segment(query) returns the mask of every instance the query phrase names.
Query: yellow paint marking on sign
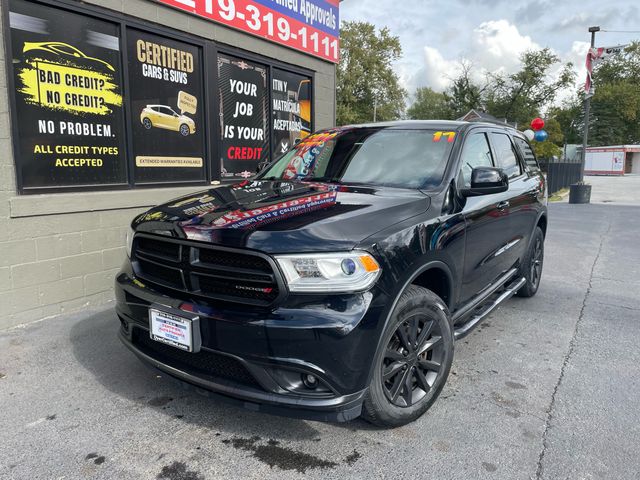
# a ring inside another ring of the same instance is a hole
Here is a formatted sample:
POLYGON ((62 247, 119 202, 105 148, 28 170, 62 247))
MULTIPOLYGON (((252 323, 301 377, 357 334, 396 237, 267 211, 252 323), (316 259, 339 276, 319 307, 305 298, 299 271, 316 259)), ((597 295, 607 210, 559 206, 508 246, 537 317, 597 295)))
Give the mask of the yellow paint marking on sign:
POLYGON ((78 114, 90 114, 107 115, 112 113, 112 107, 121 107, 123 98, 116 91, 118 87, 113 81, 113 76, 92 70, 40 60, 29 60, 19 75, 23 86, 19 91, 26 96, 26 101, 46 108, 78 114))

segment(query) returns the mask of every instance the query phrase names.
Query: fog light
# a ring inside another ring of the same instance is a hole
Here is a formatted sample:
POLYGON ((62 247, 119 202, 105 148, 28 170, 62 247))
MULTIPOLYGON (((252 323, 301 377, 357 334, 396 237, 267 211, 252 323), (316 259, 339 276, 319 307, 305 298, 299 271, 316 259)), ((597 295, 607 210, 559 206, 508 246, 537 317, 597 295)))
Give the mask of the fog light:
POLYGON ((318 380, 314 375, 308 374, 302 374, 302 379, 303 383, 307 388, 311 389, 315 389, 318 385, 318 380))

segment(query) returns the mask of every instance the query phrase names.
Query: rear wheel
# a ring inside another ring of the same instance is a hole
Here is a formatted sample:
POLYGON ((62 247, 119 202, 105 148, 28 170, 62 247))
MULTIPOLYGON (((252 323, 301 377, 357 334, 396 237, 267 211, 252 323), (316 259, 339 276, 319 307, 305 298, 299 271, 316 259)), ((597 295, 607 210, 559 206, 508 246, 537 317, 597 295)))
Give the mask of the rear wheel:
POLYGON ((544 256, 544 235, 540 227, 536 227, 531 242, 528 254, 521 268, 521 275, 525 278, 526 282, 524 286, 516 293, 517 296, 524 297, 532 297, 537 293, 542 275, 544 256))
POLYGON ((377 425, 385 427, 398 427, 414 421, 430 408, 439 395, 447 379, 453 358, 453 335, 447 307, 439 297, 425 288, 411 285, 403 293, 383 334, 383 348, 376 359, 372 381, 364 401, 364 418, 377 425))

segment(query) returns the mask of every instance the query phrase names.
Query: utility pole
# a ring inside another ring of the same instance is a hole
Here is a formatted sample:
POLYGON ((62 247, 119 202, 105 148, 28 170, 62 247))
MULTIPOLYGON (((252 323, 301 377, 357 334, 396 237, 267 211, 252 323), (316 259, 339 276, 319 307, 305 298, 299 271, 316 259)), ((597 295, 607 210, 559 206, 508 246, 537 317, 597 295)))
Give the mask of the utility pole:
MULTIPOLYGON (((591 101, 591 97, 587 96, 585 100, 585 106, 584 127, 583 140, 581 160, 580 181, 581 183, 584 179, 584 173, 586 162, 586 151, 588 142, 589 126, 589 120, 591 101)), ((593 49, 595 46, 595 38, 596 32, 600 31, 600 26, 594 26, 587 29, 591 34, 591 48, 593 49)))

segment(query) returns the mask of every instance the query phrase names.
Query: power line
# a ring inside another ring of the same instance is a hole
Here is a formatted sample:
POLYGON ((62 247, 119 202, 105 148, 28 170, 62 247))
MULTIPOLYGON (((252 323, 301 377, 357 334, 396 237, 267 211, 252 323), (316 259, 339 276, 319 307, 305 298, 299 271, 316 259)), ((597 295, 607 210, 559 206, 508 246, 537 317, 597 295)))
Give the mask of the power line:
POLYGON ((613 33, 640 33, 640 31, 626 30, 606 30, 602 29, 604 30, 600 30, 600 32, 613 33))

